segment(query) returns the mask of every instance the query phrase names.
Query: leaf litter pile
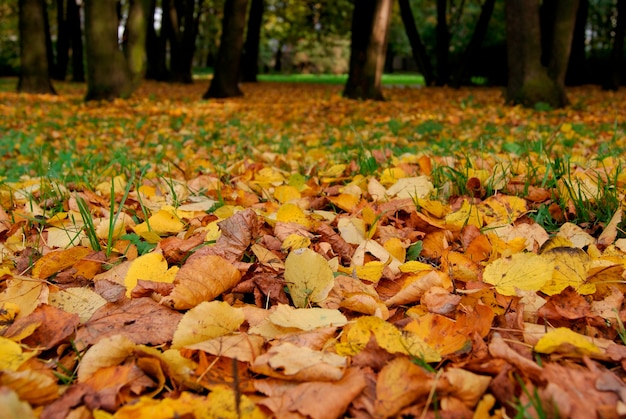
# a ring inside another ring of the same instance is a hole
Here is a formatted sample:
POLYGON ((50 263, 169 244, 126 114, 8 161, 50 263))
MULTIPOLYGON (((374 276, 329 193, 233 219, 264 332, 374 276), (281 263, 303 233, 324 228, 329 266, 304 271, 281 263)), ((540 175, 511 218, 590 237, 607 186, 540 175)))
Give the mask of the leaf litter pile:
POLYGON ((616 418, 626 414, 626 309, 624 305, 626 247, 622 219, 626 100, 625 93, 607 93, 591 88, 570 91, 572 105, 565 110, 528 110, 503 106, 499 89, 388 89, 383 104, 343 100, 337 86, 265 84, 244 86, 246 98, 224 101, 198 101, 206 86, 172 86, 147 82, 131 100, 84 105, 80 86, 61 84, 59 98, 0 93, 2 180, 0 187, 0 404, 5 418, 342 417, 537 417, 616 418))

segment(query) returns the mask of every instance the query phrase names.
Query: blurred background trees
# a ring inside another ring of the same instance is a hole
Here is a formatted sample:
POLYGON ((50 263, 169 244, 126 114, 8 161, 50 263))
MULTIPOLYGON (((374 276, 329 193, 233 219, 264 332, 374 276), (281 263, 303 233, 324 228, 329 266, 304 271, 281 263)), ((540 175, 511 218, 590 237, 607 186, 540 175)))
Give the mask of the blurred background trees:
MULTIPOLYGON (((352 74, 363 69, 366 61, 350 58, 364 45, 371 44, 373 18, 353 31, 353 16, 356 0, 248 0, 244 13, 243 47, 219 46, 223 38, 225 0, 106 0, 115 2, 114 26, 118 49, 123 52, 132 80, 144 77, 168 82, 191 83, 196 77, 220 72, 219 67, 232 63, 233 59, 219 59, 226 52, 241 54, 237 80, 255 82, 257 74, 352 74)), ((519 2, 510 0, 391 0, 391 13, 385 31, 385 46, 377 50, 383 55, 383 70, 388 73, 420 73, 426 86, 502 85, 518 83, 511 76, 521 59, 508 66, 507 43, 516 42, 516 21, 507 20, 506 7, 519 2)), ((597 84, 609 89, 617 89, 624 78, 624 34, 626 30, 626 0, 533 0, 539 9, 532 21, 533 32, 538 33, 539 68, 545 69, 552 78, 558 61, 566 59, 556 84, 597 84), (558 56, 564 47, 555 48, 563 22, 573 27, 566 56, 558 56), (563 15, 561 3, 578 4, 574 14, 563 15)), ((99 47, 86 39, 86 0, 40 0, 44 7, 43 24, 47 71, 51 79, 83 81, 89 65, 89 50, 99 47)), ((19 0, 0 0, 0 76, 18 75, 20 71, 19 0)), ((509 93, 509 102, 528 104, 539 99, 524 100, 509 93)), ((381 99, 381 95, 374 93, 353 97, 381 99)), ((346 95, 351 96, 352 81, 346 84, 346 95)), ((33 43, 24 37, 28 49, 36 48, 33 43)), ((106 18, 101 15, 93 17, 97 22, 106 18)), ((556 101, 550 105, 559 106, 566 101, 556 101)), ((552 102, 547 95, 540 101, 552 102)), ((382 0, 363 0, 363 4, 382 0)))

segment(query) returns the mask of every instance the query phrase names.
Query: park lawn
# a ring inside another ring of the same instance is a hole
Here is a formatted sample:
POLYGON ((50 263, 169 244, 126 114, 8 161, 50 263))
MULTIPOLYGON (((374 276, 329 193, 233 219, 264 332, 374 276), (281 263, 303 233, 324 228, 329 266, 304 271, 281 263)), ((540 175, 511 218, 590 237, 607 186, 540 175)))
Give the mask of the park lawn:
POLYGON ((82 103, 85 85, 57 82, 58 97, 13 94, 15 79, 0 80, 0 166, 1 309, 5 320, 0 324, 0 402, 25 412, 73 412, 89 399, 88 409, 101 415, 160 414, 165 417, 195 413, 282 417, 295 411, 317 417, 341 417, 347 412, 384 416, 421 414, 425 411, 455 414, 544 411, 583 409, 590 414, 607 406, 617 406, 626 336, 623 302, 625 245, 623 221, 626 94, 585 87, 568 90, 572 106, 562 110, 505 107, 499 88, 422 88, 397 86, 385 89, 386 102, 361 102, 342 99, 340 84, 262 82, 242 85, 243 99, 200 101, 207 84, 179 85, 144 82, 132 98, 111 103, 82 103), (600 392, 587 383, 614 380, 615 390, 600 392))

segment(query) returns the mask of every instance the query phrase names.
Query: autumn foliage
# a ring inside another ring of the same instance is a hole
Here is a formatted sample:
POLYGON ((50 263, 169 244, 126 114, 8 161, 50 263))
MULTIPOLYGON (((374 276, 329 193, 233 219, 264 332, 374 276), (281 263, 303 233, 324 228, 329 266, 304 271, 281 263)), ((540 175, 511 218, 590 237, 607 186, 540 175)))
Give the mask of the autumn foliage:
POLYGON ((227 101, 199 101, 204 87, 146 83, 131 100, 83 104, 81 88, 62 83, 59 97, 0 94, 0 117, 6 136, 0 193, 0 407, 13 418, 332 417, 512 417, 517 413, 543 417, 618 417, 625 414, 626 312, 624 305, 626 245, 622 219, 625 96, 589 88, 568 91, 573 106, 559 111, 505 107, 498 89, 388 89, 382 103, 343 100, 336 86, 263 84, 243 86, 246 97, 227 101))

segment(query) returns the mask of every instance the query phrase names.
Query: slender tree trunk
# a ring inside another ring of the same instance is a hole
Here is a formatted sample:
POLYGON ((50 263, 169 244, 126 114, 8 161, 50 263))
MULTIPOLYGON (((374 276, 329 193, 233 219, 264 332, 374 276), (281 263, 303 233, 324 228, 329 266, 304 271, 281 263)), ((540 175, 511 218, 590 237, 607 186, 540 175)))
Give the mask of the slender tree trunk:
POLYGON ((249 13, 247 30, 241 67, 242 71, 242 81, 249 82, 257 82, 260 34, 262 25, 264 6, 264 0, 252 0, 249 13))
POLYGON ((447 0, 437 0, 437 14, 436 37, 436 55, 437 59, 436 64, 436 80, 435 84, 438 86, 443 86, 447 84, 449 80, 449 58, 450 36, 447 21, 447 0))
MULTIPOLYGON (((165 33, 168 20, 163 15, 160 32, 157 34, 154 24, 154 15, 156 7, 156 0, 150 0, 150 10, 147 17, 147 34, 146 43, 147 61, 146 78, 150 79, 163 81, 169 78, 166 62, 166 51, 167 41, 165 33)), ((163 1, 162 6, 164 11, 166 2, 167 1, 163 1)))
POLYGON ((611 53, 608 74, 604 81, 603 86, 604 90, 617 90, 621 84, 621 77, 624 49, 624 38, 626 31, 626 0, 618 0, 617 5, 617 20, 611 53))
POLYGON ((68 7, 66 7, 66 0, 57 0, 57 32, 56 55, 56 64, 53 73, 53 78, 57 80, 65 80, 66 76, 69 59, 70 38, 68 20, 68 7))
MULTIPOLYGON (((546 103, 555 108, 562 107, 567 104, 567 98, 565 94, 564 83, 559 82, 564 79, 560 75, 561 58, 553 58, 556 62, 550 66, 554 77, 550 77, 548 70, 541 62, 541 47, 539 13, 539 0, 506 0, 507 47, 509 74, 506 96, 507 102, 511 104, 521 104, 528 107, 532 107, 541 102, 546 103)), ((563 39, 552 41, 553 48, 564 43, 563 39)), ((557 31, 553 39, 559 37, 565 37, 566 33, 557 31)), ((562 54, 569 53, 569 49, 564 49, 557 52, 562 54)), ((573 31, 573 24, 569 25, 573 31)), ((571 43, 571 33, 569 39, 571 43)))
POLYGON ((408 0, 398 0, 401 16, 411 48, 413 57, 418 67, 424 78, 426 86, 430 86, 434 84, 435 78, 432 65, 428 56, 426 49, 423 44, 416 26, 413 14, 408 0))
POLYGON ((164 19, 168 19, 167 32, 170 45, 170 80, 174 82, 187 83, 192 83, 192 65, 193 55, 195 51, 195 40, 202 0, 199 2, 197 20, 194 18, 195 14, 196 5, 194 0, 174 0, 172 4, 170 1, 164 3, 164 19), (169 7, 165 9, 165 3, 169 3, 169 7))
POLYGON ((485 0, 481 8, 481 12, 478 19, 476 26, 469 43, 463 55, 463 57, 456 73, 452 81, 452 85, 455 87, 459 87, 464 82, 471 64, 479 50, 487 33, 488 26, 495 6, 495 0, 485 0))
POLYGON ((147 16, 150 11, 150 7, 149 0, 130 0, 128 16, 126 24, 125 32, 124 53, 132 79, 133 85, 137 85, 145 74, 147 64, 146 63, 147 25, 147 16))
POLYGON ((353 99, 364 99, 383 100, 381 80, 386 52, 388 31, 392 6, 392 0, 360 0, 355 5, 352 21, 351 51, 349 75, 344 91, 344 96, 353 99))
POLYGON ((585 84, 588 80, 585 45, 586 37, 585 33, 588 16, 589 4, 589 0, 580 0, 577 13, 568 67, 566 75, 566 84, 571 85, 578 85, 585 84))
POLYGON ((17 91, 23 93, 41 93, 56 94, 50 80, 47 54, 45 28, 45 4, 43 0, 19 0, 19 18, 20 52, 21 65, 17 91))
POLYGON ((203 96, 204 99, 211 98, 223 98, 241 96, 243 94, 239 87, 240 66, 244 40, 244 33, 246 21, 247 0, 226 0, 224 6, 224 11, 222 27, 222 34, 217 59, 214 76, 207 91, 203 96))
POLYGON ((129 96, 132 91, 132 84, 130 72, 123 54, 119 49, 118 38, 118 20, 115 0, 85 0, 85 27, 87 58, 87 79, 88 89, 85 100, 112 100, 116 98, 129 96))
POLYGON ((67 0, 67 23, 71 46, 72 56, 72 81, 77 82, 84 82, 85 80, 84 60, 83 47, 82 32, 80 14, 80 9, 75 0, 67 0))
POLYGON ((548 73, 551 78, 556 81, 557 85, 564 89, 565 83, 565 78, 571 50, 573 35, 579 0, 557 0, 556 10, 552 33, 552 42, 550 52, 550 58, 548 66, 548 73))

